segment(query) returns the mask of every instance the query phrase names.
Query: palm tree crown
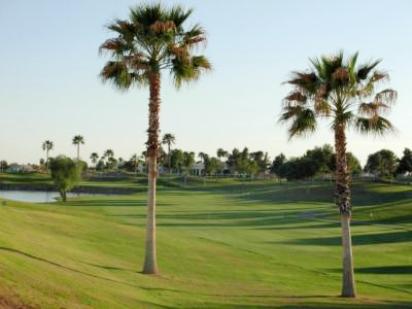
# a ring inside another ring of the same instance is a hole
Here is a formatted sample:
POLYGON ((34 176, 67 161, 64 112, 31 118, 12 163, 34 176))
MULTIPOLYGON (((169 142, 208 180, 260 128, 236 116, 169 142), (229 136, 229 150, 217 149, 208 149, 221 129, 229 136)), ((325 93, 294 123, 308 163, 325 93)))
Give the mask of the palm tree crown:
POLYGON ((131 9, 128 20, 117 20, 107 28, 115 33, 116 37, 106 41, 101 45, 100 50, 109 52, 112 57, 112 61, 108 61, 101 72, 101 76, 104 81, 108 80, 114 83, 117 87, 126 89, 133 85, 148 85, 151 73, 158 73, 163 69, 169 70, 177 87, 185 81, 193 80, 198 78, 202 70, 206 70, 211 68, 209 61, 202 55, 192 55, 193 49, 206 40, 204 30, 199 25, 195 25, 189 29, 184 29, 183 24, 191 14, 193 10, 186 10, 179 6, 175 6, 169 9, 163 8, 160 4, 150 5, 143 4, 131 9))
POLYGON ((99 157, 98 153, 94 152, 92 154, 91 152, 90 158, 93 164, 94 162, 94 165, 97 161, 99 157))
POLYGON ((105 151, 103 156, 106 158, 113 158, 114 156, 114 151, 112 149, 108 149, 105 151))
POLYGON ((388 74, 375 69, 381 60, 358 65, 358 53, 354 54, 345 61, 343 51, 331 57, 322 56, 318 59, 311 59, 312 66, 308 71, 300 72, 293 72, 291 79, 286 82, 294 88, 290 94, 284 98, 283 112, 280 118, 281 121, 291 121, 289 132, 290 137, 296 136, 315 131, 317 124, 317 117, 332 118, 332 128, 339 126, 347 127, 353 125, 364 133, 376 133, 381 134, 392 128, 392 123, 381 115, 390 109, 391 104, 395 102, 397 95, 396 91, 387 89, 376 92, 376 88, 381 82, 389 79, 388 74))
POLYGON ((53 149, 54 145, 54 143, 52 141, 48 140, 47 140, 43 142, 42 147, 43 150, 48 152, 49 151, 53 149))
POLYGON ((175 144, 176 139, 174 135, 170 133, 166 133, 163 137, 162 140, 162 144, 168 145, 169 147, 174 144, 175 144))
POLYGON ((76 137, 75 135, 72 141, 73 144, 76 145, 84 144, 85 142, 84 137, 80 135, 76 135, 76 137))

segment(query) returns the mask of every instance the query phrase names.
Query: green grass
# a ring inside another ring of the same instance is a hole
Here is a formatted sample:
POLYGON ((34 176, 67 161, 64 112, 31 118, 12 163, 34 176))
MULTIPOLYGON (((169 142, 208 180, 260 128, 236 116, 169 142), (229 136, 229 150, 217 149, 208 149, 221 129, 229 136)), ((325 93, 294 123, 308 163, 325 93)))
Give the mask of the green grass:
MULTIPOLYGON (((65 204, 37 205, 7 201, 0 209, 0 294, 42 308, 319 308, 406 308, 412 306, 412 194, 410 186, 359 183, 354 183, 354 219, 352 231, 359 298, 354 300, 339 298, 341 257, 339 219, 333 204, 333 185, 328 182, 277 184, 272 181, 218 180, 204 180, 190 179, 185 186, 179 178, 168 178, 160 181, 158 200, 158 248, 161 276, 147 276, 140 274, 143 256, 145 213, 145 194, 114 196, 96 196, 72 200, 65 204)), ((131 180, 124 185, 144 186, 143 180, 131 180)), ((115 186, 120 183, 105 183, 115 186)))

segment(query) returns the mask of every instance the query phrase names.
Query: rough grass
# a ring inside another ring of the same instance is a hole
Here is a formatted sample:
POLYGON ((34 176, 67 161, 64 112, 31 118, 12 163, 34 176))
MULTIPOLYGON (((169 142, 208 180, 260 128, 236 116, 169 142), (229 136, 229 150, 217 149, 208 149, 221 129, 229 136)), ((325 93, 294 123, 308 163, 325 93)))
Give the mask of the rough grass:
POLYGON ((179 177, 161 180, 158 203, 158 246, 161 276, 146 276, 139 273, 142 266, 145 216, 145 193, 122 196, 96 196, 72 200, 65 205, 60 204, 38 205, 8 201, 0 210, 0 295, 13 295, 13 302, 43 308, 381 308, 407 308, 412 306, 412 194, 410 186, 354 183, 354 207, 353 240, 359 299, 353 300, 339 298, 341 254, 338 219, 333 203, 333 186, 329 183, 303 183, 279 184, 269 181, 221 180, 189 180, 186 186, 179 177))

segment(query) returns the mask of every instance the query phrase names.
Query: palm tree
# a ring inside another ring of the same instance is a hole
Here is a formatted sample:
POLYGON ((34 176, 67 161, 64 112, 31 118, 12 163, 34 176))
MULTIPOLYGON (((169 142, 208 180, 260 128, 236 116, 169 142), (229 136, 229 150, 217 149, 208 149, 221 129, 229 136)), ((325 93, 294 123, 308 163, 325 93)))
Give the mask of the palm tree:
POLYGON ((198 155, 198 156, 201 160, 203 162, 203 164, 208 156, 207 154, 203 152, 199 152, 198 155))
POLYGON ((311 60, 312 67, 308 71, 292 72, 292 78, 286 82, 293 87, 292 92, 284 99, 283 110, 279 121, 291 121, 289 132, 289 137, 300 136, 317 130, 317 118, 326 118, 331 120, 331 128, 334 133, 336 157, 336 204, 339 209, 341 217, 343 256, 342 297, 356 297, 356 292, 353 264, 350 226, 351 210, 350 173, 348 169, 346 146, 347 142, 346 131, 352 125, 362 133, 369 133, 382 134, 393 128, 391 122, 381 115, 390 109, 391 104, 395 102, 397 95, 396 91, 388 89, 378 91, 378 85, 389 78, 388 74, 376 69, 380 61, 358 64, 358 52, 344 60, 343 51, 331 57, 324 56, 311 60))
POLYGON ((171 175, 171 145, 175 144, 175 142, 176 140, 174 135, 170 133, 166 133, 163 137, 162 142, 162 144, 164 144, 168 146, 168 164, 169 172, 171 175))
POLYGON ((54 145, 53 141, 47 140, 43 142, 42 147, 43 151, 47 152, 46 153, 46 169, 48 166, 49 156, 49 152, 53 149, 54 145))
POLYGON ((175 6, 170 8, 164 7, 160 4, 142 4, 130 9, 129 20, 117 20, 107 28, 115 33, 115 37, 106 41, 101 45, 100 50, 108 52, 113 60, 108 61, 101 72, 102 81, 110 81, 119 88, 125 90, 133 86, 149 86, 150 93, 149 104, 149 117, 147 151, 149 168, 148 177, 148 204, 145 257, 143 273, 148 274, 154 274, 158 273, 156 253, 156 185, 158 170, 157 163, 159 148, 159 120, 160 98, 161 72, 165 70, 169 71, 178 89, 183 83, 198 79, 203 71, 211 68, 209 61, 202 55, 193 55, 194 48, 205 41, 205 31, 198 25, 185 29, 185 22, 192 13, 192 10, 186 10, 179 6, 175 6))
POLYGON ((103 157, 105 158, 109 158, 107 159, 112 158, 114 157, 114 151, 112 149, 108 149, 104 152, 103 157))
POLYGON ((223 148, 219 148, 217 151, 217 156, 219 159, 225 157, 227 157, 229 153, 225 150, 223 148))
POLYGON ((79 162, 80 158, 80 144, 84 144, 85 142, 84 137, 80 135, 76 135, 76 137, 75 135, 72 141, 73 145, 76 145, 77 147, 77 159, 79 162))
POLYGON ((98 153, 94 152, 92 154, 91 152, 90 158, 92 162, 95 166, 96 167, 97 162, 99 158, 99 157, 98 153))

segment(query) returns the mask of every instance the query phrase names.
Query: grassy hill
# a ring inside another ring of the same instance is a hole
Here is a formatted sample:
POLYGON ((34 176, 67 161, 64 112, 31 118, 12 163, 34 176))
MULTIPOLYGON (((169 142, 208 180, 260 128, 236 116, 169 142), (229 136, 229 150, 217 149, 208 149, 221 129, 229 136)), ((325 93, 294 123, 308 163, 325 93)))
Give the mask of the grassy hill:
MULTIPOLYGON (((270 181, 209 180, 189 179, 187 186, 178 178, 168 178, 160 181, 158 216, 158 246, 161 276, 146 276, 139 273, 143 260, 145 213, 145 195, 143 191, 132 195, 93 196, 70 200, 67 204, 54 203, 46 205, 0 201, 0 306, 55 308, 396 308, 412 307, 412 192, 410 186, 358 183, 354 183, 354 207, 353 240, 359 299, 351 300, 339 298, 341 256, 339 219, 333 203, 333 185, 327 182, 278 184, 270 181)), ((127 187, 133 184, 144 188, 144 181, 132 179, 122 183, 127 187)))

